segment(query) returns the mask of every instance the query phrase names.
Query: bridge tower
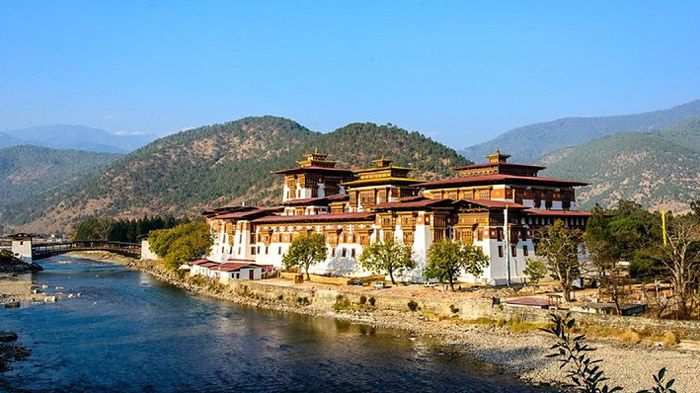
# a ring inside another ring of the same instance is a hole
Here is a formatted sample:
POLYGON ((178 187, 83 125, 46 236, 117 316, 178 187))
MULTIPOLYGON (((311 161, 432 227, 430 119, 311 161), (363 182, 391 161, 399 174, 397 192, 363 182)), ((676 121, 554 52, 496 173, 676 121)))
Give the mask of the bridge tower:
POLYGON ((32 239, 31 235, 24 233, 18 233, 10 236, 12 242, 11 251, 15 257, 27 263, 33 263, 32 239))

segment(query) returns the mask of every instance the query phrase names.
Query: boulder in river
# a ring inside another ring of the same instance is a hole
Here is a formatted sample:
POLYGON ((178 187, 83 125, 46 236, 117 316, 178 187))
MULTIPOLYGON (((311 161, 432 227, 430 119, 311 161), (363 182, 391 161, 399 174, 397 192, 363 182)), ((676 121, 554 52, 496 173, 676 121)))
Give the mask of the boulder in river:
POLYGON ((4 331, 0 331, 0 342, 12 342, 17 340, 18 338, 17 334, 14 332, 4 331))

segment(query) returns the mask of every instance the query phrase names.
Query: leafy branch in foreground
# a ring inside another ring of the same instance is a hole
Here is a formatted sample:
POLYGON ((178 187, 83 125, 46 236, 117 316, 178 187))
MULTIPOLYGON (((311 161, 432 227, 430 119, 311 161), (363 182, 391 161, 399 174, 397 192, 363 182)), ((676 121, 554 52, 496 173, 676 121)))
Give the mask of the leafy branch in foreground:
MULTIPOLYGON (((585 335, 571 335, 576 321, 569 312, 564 316, 552 313, 551 318, 552 326, 541 330, 558 338, 556 343, 550 349, 555 351, 548 355, 549 358, 556 358, 560 364, 560 369, 567 369, 565 378, 573 382, 566 386, 573 388, 577 391, 587 393, 610 393, 624 390, 621 386, 610 386, 605 382, 610 379, 604 376, 604 372, 600 367, 601 359, 593 360, 587 353, 597 350, 585 343, 585 335)), ((666 368, 662 368, 654 378, 655 386, 650 389, 638 391, 637 393, 677 393, 672 387, 676 379, 665 381, 666 368)))

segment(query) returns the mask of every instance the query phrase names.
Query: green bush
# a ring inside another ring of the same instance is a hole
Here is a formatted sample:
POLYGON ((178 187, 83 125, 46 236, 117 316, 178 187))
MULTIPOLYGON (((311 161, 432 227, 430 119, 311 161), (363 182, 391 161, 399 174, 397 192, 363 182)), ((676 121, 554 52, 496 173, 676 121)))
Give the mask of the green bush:
POLYGON ((366 296, 362 295, 361 297, 360 295, 359 303, 360 305, 364 305, 367 301, 367 300, 366 296))
POLYGON ((413 312, 417 310, 418 308, 418 303, 412 300, 408 302, 408 306, 409 310, 413 312))
POLYGON ((344 296, 340 295, 336 296, 336 301, 334 305, 333 304, 333 309, 336 311, 342 311, 351 308, 351 304, 344 296))
POLYGON ((369 300, 369 304, 373 307, 375 306, 376 300, 374 297, 370 297, 369 300))
POLYGON ((459 308, 458 308, 454 305, 450 305, 450 309, 451 313, 456 314, 460 311, 459 308))

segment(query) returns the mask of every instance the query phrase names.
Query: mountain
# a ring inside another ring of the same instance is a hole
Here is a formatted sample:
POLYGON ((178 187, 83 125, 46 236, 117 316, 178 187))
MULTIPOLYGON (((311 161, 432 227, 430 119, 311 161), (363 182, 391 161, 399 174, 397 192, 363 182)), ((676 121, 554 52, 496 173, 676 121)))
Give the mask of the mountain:
POLYGON ((23 145, 0 149, 0 211, 2 211, 9 205, 33 200, 36 195, 54 192, 84 177, 92 175, 103 169, 120 155, 115 154, 99 153, 75 150, 58 150, 34 146, 23 145))
POLYGON ((22 142, 21 140, 13 137, 5 133, 1 132, 0 133, 0 149, 3 148, 9 147, 21 144, 22 142))
POLYGON ((679 211, 687 210, 689 201, 700 199, 700 118, 687 120, 659 131, 651 132, 631 132, 619 133, 573 147, 560 150, 543 157, 536 162, 549 167, 542 172, 543 176, 561 177, 586 181, 592 184, 581 189, 577 192, 580 207, 587 209, 598 203, 606 207, 611 207, 620 199, 633 200, 649 208, 664 208, 679 211))
POLYGON ((532 162, 544 155, 562 148, 573 146, 619 132, 634 131, 650 131, 667 127, 689 118, 700 117, 700 99, 668 109, 631 115, 627 115, 600 117, 577 117, 565 118, 549 122, 535 124, 516 128, 486 142, 466 148, 459 152, 469 159, 477 162, 481 161, 486 154, 490 154, 498 148, 512 155, 515 161, 525 163, 532 162))
POLYGON ((415 177, 430 179, 449 175, 453 166, 464 164, 468 161, 454 151, 416 132, 409 132, 394 126, 380 126, 369 123, 353 123, 327 134, 312 131, 290 120, 270 116, 245 118, 236 121, 193 129, 159 139, 138 150, 119 158, 104 170, 69 187, 45 193, 29 202, 17 203, 4 209, 0 221, 29 230, 40 231, 65 229, 74 221, 87 216, 137 217, 152 213, 198 214, 204 208, 244 202, 252 204, 277 204, 281 196, 281 178, 270 171, 296 166, 295 162, 316 148, 330 154, 332 159, 340 161, 339 166, 354 168, 370 166, 371 160, 383 156, 393 158, 397 164, 411 165, 416 168, 415 177))
POLYGON ((4 133, 11 139, 9 143, 4 145, 0 142, 0 147, 6 147, 23 144, 28 145, 33 145, 57 149, 70 149, 109 153, 127 153, 145 145, 157 138, 153 134, 124 135, 111 134, 103 130, 75 125, 46 125, 14 130, 6 130, 0 133, 1 140, 4 133))

